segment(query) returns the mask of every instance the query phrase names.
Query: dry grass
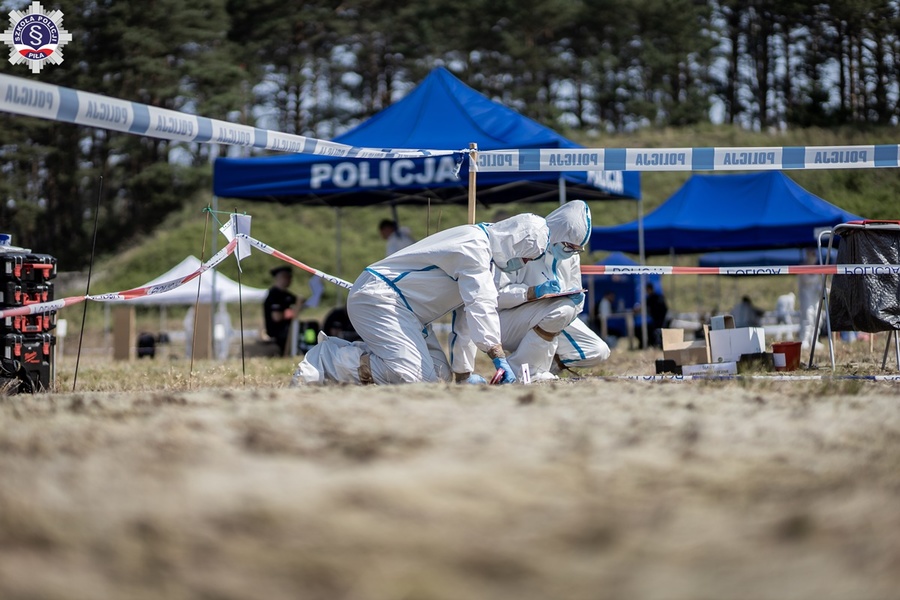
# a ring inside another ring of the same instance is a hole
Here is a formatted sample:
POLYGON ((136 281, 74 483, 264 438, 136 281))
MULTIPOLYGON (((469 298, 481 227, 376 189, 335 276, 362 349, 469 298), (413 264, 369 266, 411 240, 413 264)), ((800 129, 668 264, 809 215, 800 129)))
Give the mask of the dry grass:
MULTIPOLYGON (((415 386, 288 388, 291 361, 256 359, 243 380, 240 362, 198 365, 192 377, 185 363, 83 364, 76 392, 0 398, 0 599, 312 598, 333 599, 586 598, 753 598, 900 598, 900 415, 895 384, 867 382, 696 382, 653 384, 588 378, 527 387, 415 386)), ((651 373, 655 352, 617 352, 602 372, 651 373)), ((864 372, 881 359, 859 351, 844 362, 864 372)), ((71 389, 71 364, 60 366, 60 389, 71 389)))

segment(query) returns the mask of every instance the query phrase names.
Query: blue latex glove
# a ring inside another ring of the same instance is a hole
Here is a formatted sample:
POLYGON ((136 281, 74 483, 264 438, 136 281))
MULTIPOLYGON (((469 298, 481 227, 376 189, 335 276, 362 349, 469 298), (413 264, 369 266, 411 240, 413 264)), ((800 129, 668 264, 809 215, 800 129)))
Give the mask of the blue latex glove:
POLYGON ((470 384, 486 384, 487 382, 484 377, 477 374, 471 374, 465 382, 465 383, 470 384))
POLYGON ((493 358, 493 363, 496 369, 504 369, 504 373, 499 383, 502 384, 515 383, 517 380, 515 375, 508 361, 505 357, 493 358))
POLYGON ((581 304, 584 300, 585 296, 583 292, 579 293, 568 297, 577 305, 581 304))
POLYGON ((535 298, 539 298, 545 295, 550 294, 559 293, 561 290, 559 282, 556 280, 549 280, 535 286, 535 298))

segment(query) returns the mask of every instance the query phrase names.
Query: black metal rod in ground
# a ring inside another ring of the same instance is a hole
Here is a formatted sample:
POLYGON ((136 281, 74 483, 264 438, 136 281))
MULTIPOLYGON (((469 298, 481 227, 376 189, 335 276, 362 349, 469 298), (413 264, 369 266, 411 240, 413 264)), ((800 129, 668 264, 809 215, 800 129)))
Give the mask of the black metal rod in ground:
MULTIPOLYGON (((95 215, 92 239, 92 244, 85 295, 88 296, 90 292, 90 286, 95 253, 99 216, 99 212, 102 195, 103 177, 100 175, 99 182, 98 199, 95 208, 95 215)), ((72 391, 74 392, 76 388, 78 371, 80 362, 80 357, 85 326, 87 307, 88 302, 85 300, 83 308, 83 313, 76 359, 76 363, 73 378, 73 384, 72 391)))

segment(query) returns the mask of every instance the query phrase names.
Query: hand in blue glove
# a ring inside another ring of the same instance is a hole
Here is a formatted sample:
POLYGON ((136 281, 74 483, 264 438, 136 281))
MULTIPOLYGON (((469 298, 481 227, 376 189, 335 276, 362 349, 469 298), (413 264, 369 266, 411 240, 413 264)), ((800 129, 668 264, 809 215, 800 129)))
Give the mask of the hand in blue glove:
POLYGON ((484 377, 477 374, 471 374, 465 381, 465 383, 470 384, 486 384, 487 382, 484 377))
POLYGON ((499 382, 501 384, 515 383, 517 380, 515 375, 508 361, 505 357, 498 357, 493 359, 493 363, 495 368, 504 370, 503 375, 499 382))
POLYGON ((559 293, 561 289, 559 282, 556 280, 549 280, 535 286, 535 298, 539 298, 545 295, 550 294, 559 293))
POLYGON ((581 304, 584 300, 585 296, 583 292, 579 292, 578 294, 575 294, 568 297, 577 305, 581 304))

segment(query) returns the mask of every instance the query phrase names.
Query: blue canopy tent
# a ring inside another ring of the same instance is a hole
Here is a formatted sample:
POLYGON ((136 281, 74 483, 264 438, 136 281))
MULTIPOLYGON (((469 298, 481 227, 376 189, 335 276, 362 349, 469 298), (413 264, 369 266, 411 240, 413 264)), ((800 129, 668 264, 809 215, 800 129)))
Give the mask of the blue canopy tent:
MULTIPOLYGON (((629 275, 617 274, 615 275, 588 275, 582 277, 584 287, 590 289, 593 285, 593 292, 598 302, 606 293, 611 292, 615 293, 616 302, 614 307, 616 311, 631 310, 634 305, 640 302, 640 275, 629 275)), ((594 264, 603 265, 635 266, 639 264, 621 252, 614 252, 594 264)), ((659 291, 661 276, 657 274, 646 275, 646 281, 653 284, 659 291)))
POLYGON ((643 233, 643 247, 645 255, 690 254, 706 252, 790 248, 808 248, 817 246, 817 230, 860 218, 831 204, 807 191, 781 172, 767 171, 747 174, 694 175, 663 204, 640 220, 611 227, 593 227, 590 245, 591 249, 640 253, 639 230, 643 233))
MULTIPOLYGON (((642 301, 641 288, 641 276, 617 274, 615 275, 590 275, 582 277, 583 286, 589 290, 589 302, 585 304, 584 310, 589 312, 588 318, 599 327, 599 323, 596 320, 598 316, 597 305, 604 296, 611 291, 614 295, 612 310, 618 315, 608 318, 606 325, 609 333, 617 337, 623 337, 627 332, 625 313, 632 310, 634 306, 642 301)), ((635 266, 639 264, 621 252, 614 252, 594 264, 599 265, 614 265, 635 266)), ((657 274, 644 275, 646 282, 653 284, 657 291, 662 292, 661 285, 661 276, 657 274)), ((634 320, 640 325, 641 321, 640 317, 634 320)))
MULTIPOLYGON (((214 163, 213 186, 215 196, 287 203, 316 203, 337 206, 355 206, 386 202, 401 203, 435 200, 464 203, 468 194, 468 160, 463 160, 457 177, 456 170, 462 154, 411 159, 370 159, 336 158, 305 154, 284 154, 257 158, 220 158, 214 163)), ((334 140, 341 143, 361 147, 461 150, 476 142, 479 150, 527 148, 578 148, 582 146, 468 87, 443 67, 437 67, 405 97, 334 140)), ((477 173, 477 199, 484 204, 520 201, 564 200, 568 191, 575 192, 580 200, 640 199, 640 178, 637 172, 512 172, 508 173, 477 173)))
MULTIPOLYGON (((843 222, 862 219, 829 203, 802 188, 781 172, 772 171, 750 174, 694 175, 664 203, 644 217, 645 254, 652 255, 675 253, 689 254, 723 250, 748 250, 782 248, 808 248, 817 246, 816 233, 819 228, 830 228, 843 222)), ((596 227, 592 228, 591 249, 638 253, 638 221, 611 227, 596 227)))

